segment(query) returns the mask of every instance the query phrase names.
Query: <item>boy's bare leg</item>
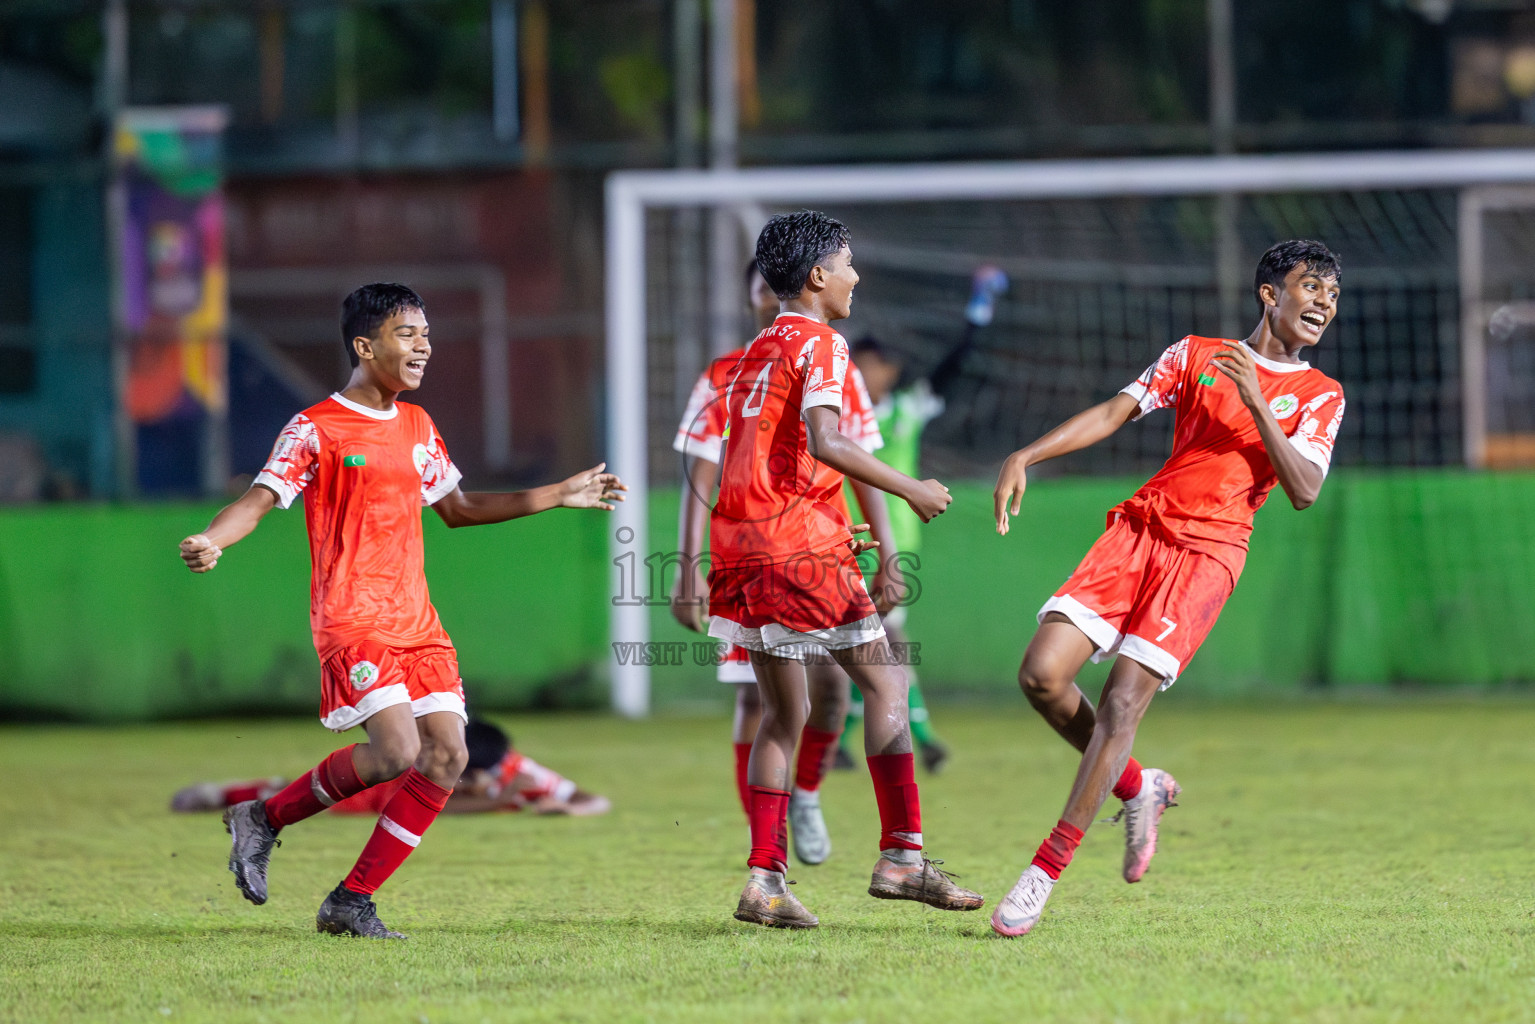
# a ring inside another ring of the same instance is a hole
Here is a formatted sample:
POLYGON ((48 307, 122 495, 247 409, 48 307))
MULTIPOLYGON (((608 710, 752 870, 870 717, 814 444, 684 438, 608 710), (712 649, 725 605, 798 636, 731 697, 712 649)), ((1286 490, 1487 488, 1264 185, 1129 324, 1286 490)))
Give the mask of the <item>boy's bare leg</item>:
POLYGON ((1114 663, 1101 696, 1095 722, 1061 819, 1085 832, 1125 770, 1139 723, 1162 682, 1162 677, 1131 659, 1121 656, 1114 663))
POLYGON ((1025 652, 1018 674, 1019 685, 1031 705, 1055 731, 1080 751, 1085 751, 1091 739, 1095 720, 1094 706, 1075 683, 1077 675, 1096 649, 1092 641, 1064 615, 1052 611, 1045 618, 1025 652))
POLYGON ((944 909, 973 911, 984 903, 980 895, 957 886, 922 854, 923 838, 912 739, 909 727, 904 670, 895 663, 887 640, 882 636, 868 644, 832 653, 862 692, 865 708, 865 748, 881 819, 880 855, 868 891, 877 898, 913 900, 944 909))
POLYGON ((804 667, 796 661, 756 652, 751 657, 762 705, 762 716, 753 742, 747 773, 749 788, 748 816, 751 833, 750 875, 734 915, 739 920, 776 927, 809 928, 818 926, 818 918, 805 909, 788 889, 784 875, 787 865, 787 819, 790 796, 788 789, 792 759, 807 713, 807 687, 804 667))
POLYGON ((848 710, 850 682, 845 672, 829 657, 817 653, 806 662, 809 702, 808 717, 800 738, 789 809, 789 824, 795 855, 804 865, 822 864, 830 856, 832 845, 821 807, 819 790, 830 764, 848 710))
POLYGON ((762 706, 757 682, 735 684, 735 698, 732 729, 732 741, 734 757, 734 774, 738 797, 744 813, 750 816, 750 799, 748 777, 748 768, 751 751, 762 717, 762 706))

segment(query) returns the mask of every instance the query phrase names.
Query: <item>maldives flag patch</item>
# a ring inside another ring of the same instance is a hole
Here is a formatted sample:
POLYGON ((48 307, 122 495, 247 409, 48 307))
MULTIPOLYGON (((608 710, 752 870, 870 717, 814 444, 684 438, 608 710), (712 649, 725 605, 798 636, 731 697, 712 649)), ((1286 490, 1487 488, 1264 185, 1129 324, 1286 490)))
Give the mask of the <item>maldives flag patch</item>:
POLYGON ((348 467, 362 467, 366 465, 366 457, 363 455, 346 455, 343 459, 343 466, 348 467))

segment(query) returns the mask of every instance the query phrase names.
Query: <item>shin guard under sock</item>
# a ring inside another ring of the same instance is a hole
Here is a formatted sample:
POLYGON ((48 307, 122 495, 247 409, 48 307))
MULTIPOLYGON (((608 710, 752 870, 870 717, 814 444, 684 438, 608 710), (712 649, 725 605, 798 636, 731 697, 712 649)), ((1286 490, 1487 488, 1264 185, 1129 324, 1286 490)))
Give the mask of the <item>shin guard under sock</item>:
POLYGON ((452 791, 435 783, 412 767, 404 774, 402 787, 385 807, 361 855, 343 884, 353 892, 371 895, 386 881, 420 843, 422 836, 446 804, 452 791))
POLYGON ((754 785, 749 787, 750 801, 748 813, 752 843, 748 866, 782 873, 787 868, 787 818, 790 792, 754 785))
POLYGON ((357 774, 352 757, 355 744, 333 752, 316 767, 265 801, 264 807, 268 821, 274 828, 281 828, 314 815, 334 804, 368 788, 357 774))
POLYGON ((869 755, 867 761, 872 778, 881 821, 880 848, 921 850, 923 844, 919 793, 914 772, 915 759, 913 753, 869 755))

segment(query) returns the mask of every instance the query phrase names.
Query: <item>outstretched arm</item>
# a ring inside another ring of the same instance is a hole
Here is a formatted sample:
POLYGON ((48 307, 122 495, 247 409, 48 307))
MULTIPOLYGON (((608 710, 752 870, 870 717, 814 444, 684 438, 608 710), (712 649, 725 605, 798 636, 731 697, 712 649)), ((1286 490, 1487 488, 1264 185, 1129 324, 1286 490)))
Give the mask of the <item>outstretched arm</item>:
POLYGON ((622 494, 627 488, 616 475, 604 472, 605 462, 558 483, 523 491, 505 493, 495 492, 464 492, 457 488, 431 506, 449 528, 499 523, 539 513, 555 508, 596 508, 611 511, 615 506, 609 502, 625 500, 622 494))
POLYGON ((811 456, 849 477, 906 500, 924 524, 947 509, 951 500, 948 489, 935 479, 918 481, 888 466, 837 430, 841 410, 828 406, 814 406, 803 411, 807 437, 807 447, 811 456))
POLYGON ((243 496, 221 510, 202 533, 189 536, 180 543, 180 555, 187 567, 194 573, 205 573, 214 568, 225 547, 232 545, 250 534, 277 502, 276 494, 264 485, 256 484, 251 486, 243 496))
POLYGON ((994 492, 994 507, 997 533, 1005 536, 1009 530, 1009 516, 1018 514, 1027 484, 1027 471, 1032 465, 1088 447, 1109 437, 1137 414, 1139 406, 1135 399, 1121 392, 1108 400, 1079 413, 1024 448, 1012 453, 1002 466, 994 492))
POLYGON ((1302 510, 1314 503, 1326 478, 1322 468, 1303 456, 1291 443, 1279 425, 1262 394, 1256 371, 1256 364, 1251 350, 1239 342, 1225 341, 1226 348, 1214 355, 1212 361, 1218 370, 1237 384, 1239 395, 1255 421, 1269 459, 1287 496, 1295 509, 1302 510))

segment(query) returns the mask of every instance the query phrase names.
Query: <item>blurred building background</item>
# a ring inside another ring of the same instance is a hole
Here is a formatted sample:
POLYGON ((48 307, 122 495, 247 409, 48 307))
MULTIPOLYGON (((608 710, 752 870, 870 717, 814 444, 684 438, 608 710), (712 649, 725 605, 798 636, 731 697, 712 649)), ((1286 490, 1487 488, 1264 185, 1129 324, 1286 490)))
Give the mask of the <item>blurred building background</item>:
MULTIPOLYGON (((223 152, 229 307, 228 478, 253 473, 286 416, 344 380, 335 300, 358 282, 389 275, 416 283, 430 306, 437 352, 422 395, 473 483, 501 486, 546 477, 601 457, 602 176, 615 168, 702 165, 718 157, 708 101, 712 11, 710 0, 9 0, 0 13, 0 497, 8 501, 206 490, 207 479, 141 472, 125 480, 113 365, 110 123, 120 108, 217 105, 228 111, 223 152)), ((1535 4, 1518 0, 1295 0, 1226 4, 1204 0, 996 0, 736 3, 732 12, 738 130, 731 159, 751 164, 1426 147, 1524 146, 1535 142, 1535 4), (1222 10, 1230 14, 1229 47, 1220 45, 1222 10)), ((1251 202, 1238 215, 1245 264, 1273 237, 1303 230, 1340 235, 1356 295, 1322 364, 1350 384, 1355 411, 1341 456, 1352 462, 1426 466, 1461 460, 1453 197, 1422 192, 1376 209, 1290 208, 1251 202), (1374 360, 1361 318, 1380 307, 1374 360)), ((1180 250, 1180 239, 1208 237, 1209 210, 1166 202, 1130 255, 1120 234, 1093 232, 1094 208, 1019 204, 980 223, 969 210, 871 212, 856 226, 886 274, 868 276, 868 322, 918 363, 943 347, 945 309, 959 305, 968 263, 1037 236, 1078 267, 1125 262, 1197 266, 1196 279, 1163 291, 1168 332, 1200 310, 1220 321, 1207 253, 1180 250)), ((1058 347, 1057 364, 1078 361, 1105 328, 1061 320, 1063 310, 1144 302, 1094 275, 1027 277, 1000 310, 995 345, 971 365, 965 409, 934 426, 932 456, 946 469, 975 473, 1058 410, 1012 385, 1019 345, 1058 347)), ((664 238, 674 275, 707 273, 708 225, 680 213, 664 238)), ((1135 370, 1109 361, 1063 390, 1061 409, 1135 370)), ((684 381, 709 351, 708 320, 663 366, 684 381)), ((1140 469, 1158 441, 1084 468, 1140 469)))

